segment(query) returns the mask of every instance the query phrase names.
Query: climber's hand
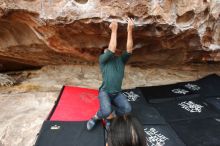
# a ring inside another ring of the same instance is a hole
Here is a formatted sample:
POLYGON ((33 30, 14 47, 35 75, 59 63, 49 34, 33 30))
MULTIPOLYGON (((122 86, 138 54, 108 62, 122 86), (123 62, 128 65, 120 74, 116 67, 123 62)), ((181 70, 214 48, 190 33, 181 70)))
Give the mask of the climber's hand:
POLYGON ((115 21, 111 22, 111 24, 109 26, 109 28, 113 31, 117 31, 118 27, 118 23, 115 21))
POLYGON ((127 29, 127 31, 132 31, 134 27, 134 19, 128 17, 126 20, 128 24, 127 29))

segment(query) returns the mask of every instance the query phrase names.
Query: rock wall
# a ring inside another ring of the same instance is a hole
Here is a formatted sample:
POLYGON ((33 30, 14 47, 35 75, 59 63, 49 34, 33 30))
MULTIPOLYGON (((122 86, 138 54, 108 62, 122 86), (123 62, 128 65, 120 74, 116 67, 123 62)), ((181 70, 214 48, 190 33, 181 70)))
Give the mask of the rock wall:
POLYGON ((0 5, 0 71, 36 67, 52 64, 52 65, 61 64, 79 64, 83 63, 92 64, 97 62, 99 54, 103 48, 107 47, 110 37, 110 31, 108 27, 111 21, 115 19, 119 22, 118 39, 118 53, 125 49, 126 39, 126 22, 123 20, 128 16, 135 19, 134 39, 135 47, 134 54, 129 63, 132 65, 142 67, 152 65, 162 66, 167 65, 175 65, 197 63, 216 62, 220 62, 220 0, 117 0, 24 0, 1 0, 0 5))

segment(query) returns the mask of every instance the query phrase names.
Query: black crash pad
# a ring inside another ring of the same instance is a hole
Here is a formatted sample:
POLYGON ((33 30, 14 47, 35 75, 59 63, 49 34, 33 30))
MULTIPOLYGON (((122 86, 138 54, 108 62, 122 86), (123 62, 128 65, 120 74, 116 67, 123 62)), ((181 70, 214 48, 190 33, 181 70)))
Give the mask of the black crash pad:
POLYGON ((165 120, 161 116, 157 110, 151 105, 147 103, 145 99, 142 95, 139 89, 131 89, 127 90, 123 90, 123 94, 127 97, 132 107, 132 111, 131 114, 137 118, 142 124, 166 124, 165 120))
POLYGON ((147 100, 148 102, 153 103, 159 103, 167 101, 183 99, 186 97, 187 98, 195 98, 199 96, 199 92, 200 88, 196 83, 192 82, 183 82, 179 83, 173 84, 158 86, 142 87, 138 87, 138 89, 140 89, 143 95, 147 100))
POLYGON ((169 127, 171 126, 165 125, 144 125, 144 130, 146 134, 146 138, 147 140, 148 146, 185 146, 185 144, 181 141, 172 128, 169 127))
POLYGON ((171 123, 172 128, 175 130, 178 135, 183 141, 187 146, 220 146, 220 119, 214 118, 209 118, 205 119, 194 119, 175 122, 171 123))
POLYGON ((192 100, 188 100, 172 101, 154 104, 154 106, 165 119, 166 121, 170 122, 174 121, 191 119, 200 118, 213 117, 218 116, 218 113, 213 110, 208 104, 201 99, 194 99, 192 100))
POLYGON ((220 112, 220 97, 214 97, 210 98, 206 98, 205 101, 218 112, 220 112))
POLYGON ((103 127, 99 123, 92 131, 88 131, 86 128, 86 122, 66 122, 48 121, 44 121, 43 125, 37 140, 35 146, 105 146, 104 136, 104 132, 103 127))
POLYGON ((220 76, 219 76, 215 74, 210 74, 212 75, 209 75, 198 80, 197 82, 200 87, 201 85, 201 88, 200 95, 204 97, 207 97, 220 96, 220 76))

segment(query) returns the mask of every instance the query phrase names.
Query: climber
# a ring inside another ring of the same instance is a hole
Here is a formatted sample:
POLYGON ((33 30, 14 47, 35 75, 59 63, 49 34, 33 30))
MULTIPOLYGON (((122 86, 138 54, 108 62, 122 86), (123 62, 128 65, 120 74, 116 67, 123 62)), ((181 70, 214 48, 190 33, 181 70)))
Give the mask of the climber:
POLYGON ((117 56, 115 55, 117 43, 117 34, 118 24, 115 20, 108 26, 111 30, 111 37, 108 49, 105 49, 103 54, 101 54, 99 58, 99 62, 103 80, 101 87, 99 89, 99 93, 98 97, 100 102, 100 106, 99 110, 87 123, 87 129, 90 130, 93 128, 98 120, 105 119, 106 121, 106 125, 109 125, 107 118, 110 115, 117 116, 121 116, 123 115, 131 112, 131 106, 126 97, 122 94, 121 89, 122 83, 124 76, 124 71, 125 65, 131 55, 131 54, 133 50, 133 42, 132 33, 134 25, 134 20, 130 18, 127 18, 126 20, 128 24, 127 27, 127 49, 121 56, 117 56), (116 110, 112 111, 111 103, 112 104, 116 107, 116 110))

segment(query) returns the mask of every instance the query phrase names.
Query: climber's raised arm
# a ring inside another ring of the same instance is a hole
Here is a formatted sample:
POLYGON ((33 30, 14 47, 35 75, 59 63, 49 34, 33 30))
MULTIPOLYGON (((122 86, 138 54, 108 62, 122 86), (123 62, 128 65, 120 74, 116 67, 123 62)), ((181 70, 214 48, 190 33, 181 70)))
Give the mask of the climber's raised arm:
POLYGON ((127 39, 126 52, 123 53, 121 57, 122 61, 125 63, 127 62, 133 50, 133 38, 132 33, 133 35, 134 20, 130 18, 127 18, 127 24, 128 22, 127 31, 127 39))
POLYGON ((100 63, 104 63, 108 61, 113 55, 114 57, 115 50, 116 52, 117 42, 117 35, 118 23, 115 21, 113 21, 109 26, 109 27, 111 30, 111 36, 108 48, 106 51, 105 49, 105 53, 100 56, 99 61, 100 63))
POLYGON ((132 36, 134 24, 134 20, 132 18, 128 18, 127 20, 128 24, 127 29, 127 51, 128 53, 132 53, 133 49, 133 36, 132 36))
POLYGON ((110 24, 109 28, 111 29, 111 39, 110 40, 108 49, 114 53, 115 53, 117 45, 117 35, 118 23, 115 21, 114 21, 110 24))

